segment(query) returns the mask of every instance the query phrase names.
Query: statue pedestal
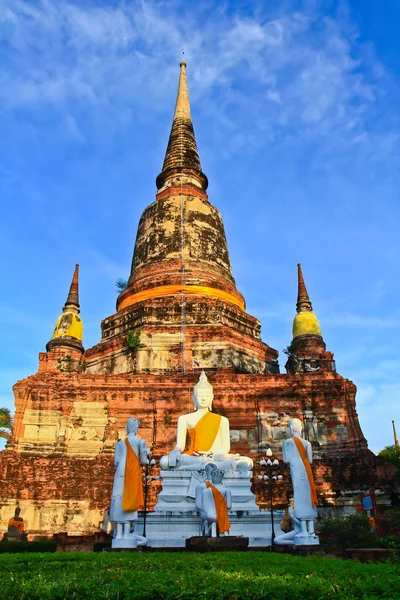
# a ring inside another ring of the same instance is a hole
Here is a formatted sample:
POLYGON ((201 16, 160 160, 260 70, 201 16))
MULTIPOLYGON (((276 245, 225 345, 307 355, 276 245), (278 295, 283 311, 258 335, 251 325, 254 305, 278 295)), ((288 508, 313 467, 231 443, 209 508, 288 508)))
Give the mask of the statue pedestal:
POLYGON ((135 549, 138 547, 137 540, 135 539, 115 539, 115 537, 112 541, 112 546, 111 544, 112 549, 135 549))
MULTIPOLYGON (((158 496, 155 508, 155 512, 173 511, 184 512, 196 511, 195 498, 197 485, 206 480, 204 471, 181 471, 175 470, 167 471, 161 470, 160 474, 162 482, 162 489, 158 496)), ((251 487, 252 471, 232 471, 224 471, 223 483, 226 488, 231 490, 232 498, 232 511, 259 511, 255 501, 255 496, 251 491, 251 487)))
POLYGON ((229 536, 224 536, 215 538, 202 536, 194 536, 186 540, 186 549, 199 552, 214 552, 218 551, 247 550, 249 543, 249 537, 229 536))
POLYGON ((26 542, 28 541, 27 537, 27 533, 23 532, 24 533, 17 533, 5 532, 3 536, 2 542, 26 542))
POLYGON ((294 546, 300 546, 307 545, 305 546, 314 545, 319 545, 319 539, 317 535, 315 534, 302 534, 300 533, 295 535, 293 542, 294 546))
MULTIPOLYGON (((167 470, 161 470, 162 489, 157 498, 157 503, 153 512, 147 514, 146 531, 149 546, 156 548, 167 547, 176 547, 185 548, 187 538, 202 537, 202 522, 195 504, 196 486, 205 481, 205 471, 167 470)), ((231 490, 232 498, 232 506, 228 513, 231 525, 229 537, 244 539, 248 538, 249 547, 263 547, 271 544, 271 519, 269 511, 261 511, 255 501, 255 496, 251 491, 251 485, 252 471, 228 471, 224 471, 223 486, 231 490)), ((274 521, 275 531, 279 533, 280 529, 279 524, 283 516, 283 511, 274 511, 274 521)), ((141 531, 140 527, 143 522, 143 513, 140 512, 136 530, 141 531)), ((228 536, 218 538, 205 538, 203 539, 223 540, 228 536)))

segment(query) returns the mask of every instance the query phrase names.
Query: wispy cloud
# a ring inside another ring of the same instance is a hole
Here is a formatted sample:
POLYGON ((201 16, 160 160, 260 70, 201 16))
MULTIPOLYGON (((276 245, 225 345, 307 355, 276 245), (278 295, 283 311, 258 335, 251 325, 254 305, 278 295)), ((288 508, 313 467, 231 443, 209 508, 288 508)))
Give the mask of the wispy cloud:
POLYGON ((7 109, 25 108, 31 110, 51 106, 55 111, 66 112, 65 125, 71 136, 83 142, 84 136, 73 113, 83 111, 88 119, 109 113, 118 121, 131 118, 132 110, 140 108, 142 113, 166 110, 165 95, 174 93, 176 66, 183 48, 190 65, 190 77, 194 84, 192 93, 201 111, 210 118, 222 136, 225 129, 231 132, 230 151, 243 145, 258 146, 263 141, 270 143, 285 140, 289 143, 296 137, 325 136, 330 133, 334 144, 362 143, 370 134, 365 126, 365 114, 376 100, 376 84, 366 80, 360 67, 361 58, 354 58, 354 33, 344 22, 314 10, 300 12, 289 8, 284 14, 274 15, 261 3, 257 5, 257 16, 232 16, 222 5, 218 9, 218 18, 205 18, 201 6, 183 11, 183 2, 173 2, 167 12, 164 4, 156 1, 99 6, 91 2, 79 5, 68 1, 57 3, 41 0, 34 4, 19 0, 5 0, 2 24, 8 50, 0 81, 0 100, 7 109), (236 87, 238 73, 248 89, 236 87))

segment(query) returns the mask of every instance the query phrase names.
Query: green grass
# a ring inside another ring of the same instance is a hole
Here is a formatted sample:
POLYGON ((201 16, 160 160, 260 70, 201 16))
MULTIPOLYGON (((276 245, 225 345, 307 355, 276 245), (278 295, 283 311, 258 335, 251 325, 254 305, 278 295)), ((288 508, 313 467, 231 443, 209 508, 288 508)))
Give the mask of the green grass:
POLYGON ((72 599, 77 600, 91 598, 103 600, 152 599, 168 599, 191 600, 201 598, 230 599, 302 600, 341 599, 371 599, 400 600, 400 568, 398 564, 383 563, 377 564, 365 564, 337 559, 326 559, 318 557, 297 557, 266 552, 196 554, 190 553, 77 553, 0 555, 0 600, 51 600, 72 599))

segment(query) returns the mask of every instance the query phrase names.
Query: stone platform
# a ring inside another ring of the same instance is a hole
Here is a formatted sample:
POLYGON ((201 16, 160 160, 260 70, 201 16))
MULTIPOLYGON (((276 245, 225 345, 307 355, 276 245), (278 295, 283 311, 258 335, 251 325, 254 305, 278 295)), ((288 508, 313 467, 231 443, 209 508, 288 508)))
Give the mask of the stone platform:
POLYGON ((240 536, 225 536, 213 538, 214 537, 195 536, 186 540, 186 549, 191 551, 204 552, 233 551, 233 550, 240 551, 248 550, 249 538, 240 536))
MULTIPOLYGON (((147 513, 146 536, 148 540, 148 546, 155 548, 185 548, 187 538, 201 536, 201 519, 195 510, 191 512, 182 512, 172 511, 147 513)), ((249 547, 256 547, 269 546, 271 542, 271 525, 270 512, 256 509, 258 511, 229 511, 229 517, 231 524, 230 535, 238 537, 249 537, 249 547)), ((274 525, 276 533, 280 532, 280 523, 285 511, 274 511, 274 525)), ((135 532, 139 534, 143 533, 143 516, 141 513, 135 527, 135 532)))
MULTIPOLYGON (((205 470, 197 471, 175 470, 160 470, 162 489, 158 495, 155 510, 147 515, 146 536, 148 540, 148 545, 154 548, 172 547, 179 548, 185 548, 187 539, 194 537, 201 537, 201 520, 195 505, 196 486, 205 481, 205 470)), ((243 539, 248 538, 250 547, 267 546, 271 544, 271 520, 269 511, 261 511, 255 501, 255 496, 251 491, 252 471, 244 470, 224 470, 223 486, 231 490, 232 498, 232 506, 228 513, 231 525, 230 536, 243 539)), ((274 525, 276 533, 280 531, 280 522, 283 516, 283 511, 275 511, 274 525)), ((143 515, 135 527, 135 532, 142 534, 143 515)))

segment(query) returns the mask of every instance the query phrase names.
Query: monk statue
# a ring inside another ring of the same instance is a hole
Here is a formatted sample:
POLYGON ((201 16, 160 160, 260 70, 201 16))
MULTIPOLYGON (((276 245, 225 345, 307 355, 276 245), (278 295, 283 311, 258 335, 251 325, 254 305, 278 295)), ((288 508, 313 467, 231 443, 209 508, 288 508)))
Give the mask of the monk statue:
POLYGON ((8 524, 8 529, 3 538, 4 541, 27 541, 27 535, 24 530, 24 519, 20 515, 21 510, 18 505, 15 511, 14 516, 9 519, 8 524))
POLYGON ((294 545, 316 544, 320 543, 314 532, 314 521, 317 516, 317 498, 315 485, 313 475, 311 468, 312 458, 312 450, 311 443, 301 437, 302 423, 299 419, 295 418, 289 420, 288 424, 291 437, 283 441, 282 445, 283 461, 289 464, 290 468, 293 488, 294 511, 292 516, 297 519, 300 526, 300 530, 294 537, 294 545))
POLYGON ((118 441, 115 447, 114 465, 116 469, 113 486, 110 513, 110 520, 116 523, 112 547, 135 547, 139 545, 146 545, 147 539, 136 534, 131 531, 133 523, 138 520, 138 510, 143 509, 144 501, 141 468, 141 464, 148 464, 148 450, 145 441, 137 436, 140 424, 137 418, 128 418, 126 429, 127 435, 124 440, 118 441))
POLYGON ((222 485, 222 473, 217 466, 211 463, 206 465, 205 472, 207 480, 203 483, 199 484, 196 489, 196 506, 199 511, 202 522, 202 534, 205 536, 217 537, 217 525, 219 535, 223 536, 229 534, 230 524, 228 512, 232 505, 232 498, 231 491, 222 485))
POLYGON ((213 462, 219 469, 248 471, 252 469, 253 461, 247 457, 243 457, 238 454, 230 454, 230 435, 229 422, 227 418, 211 412, 213 397, 213 389, 203 370, 198 382, 194 387, 193 396, 195 411, 179 417, 177 425, 177 442, 175 448, 167 455, 162 457, 160 461, 161 469, 166 470, 172 469, 179 470, 198 471, 204 469, 205 465, 213 462), (187 434, 190 439, 190 446, 186 449, 187 434))

